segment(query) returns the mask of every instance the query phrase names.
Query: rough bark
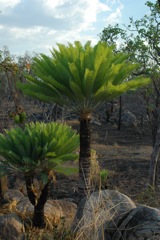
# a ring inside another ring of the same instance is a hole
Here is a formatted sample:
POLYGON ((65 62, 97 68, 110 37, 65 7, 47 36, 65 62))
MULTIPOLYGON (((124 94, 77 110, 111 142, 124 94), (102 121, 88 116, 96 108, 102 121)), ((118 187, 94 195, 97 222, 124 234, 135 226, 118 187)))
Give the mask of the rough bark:
POLYGON ((26 185, 28 197, 30 201, 34 207, 33 224, 34 227, 43 228, 46 226, 44 212, 44 206, 46 202, 48 197, 49 187, 49 180, 48 183, 45 185, 44 185, 43 189, 39 198, 37 199, 33 189, 33 176, 27 176, 26 179, 26 185))
POLYGON ((49 183, 49 181, 44 187, 40 196, 38 200, 37 205, 34 206, 34 212, 33 221, 33 225, 34 227, 43 228, 46 226, 44 212, 44 206, 46 202, 48 197, 49 183))
POLYGON ((160 151, 160 128, 157 133, 156 140, 151 156, 150 164, 149 173, 149 184, 153 187, 155 188, 156 184, 156 180, 157 164, 160 151))
POLYGON ((152 133, 153 145, 153 149, 156 143, 156 138, 159 126, 159 115, 157 107, 156 107, 152 113, 153 117, 152 128, 152 133))
POLYGON ((29 199, 33 206, 34 205, 35 207, 36 199, 36 195, 34 194, 33 187, 33 176, 26 176, 25 179, 26 183, 26 187, 28 196, 29 199))
POLYGON ((80 147, 79 166, 79 196, 80 200, 84 197, 88 195, 90 192, 90 178, 91 158, 91 140, 90 119, 91 121, 90 116, 85 117, 87 118, 80 118, 80 147))
POLYGON ((152 112, 152 120, 153 118, 152 125, 152 132, 153 144, 153 148, 155 145, 156 141, 156 137, 159 127, 160 119, 159 106, 160 98, 160 94, 159 87, 157 85, 155 80, 153 79, 152 79, 154 87, 155 97, 154 95, 155 99, 154 103, 154 108, 152 112))

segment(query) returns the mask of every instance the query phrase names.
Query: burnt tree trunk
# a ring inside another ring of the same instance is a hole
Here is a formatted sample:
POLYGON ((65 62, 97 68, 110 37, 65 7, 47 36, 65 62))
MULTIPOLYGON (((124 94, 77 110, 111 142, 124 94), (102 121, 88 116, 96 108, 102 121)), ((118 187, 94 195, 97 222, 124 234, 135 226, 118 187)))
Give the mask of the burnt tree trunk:
POLYGON ((87 196, 90 192, 90 179, 91 161, 91 137, 90 116, 88 116, 85 118, 81 117, 80 120, 80 147, 79 166, 79 185, 78 189, 79 191, 79 195, 80 201, 83 197, 87 196))
POLYGON ((46 225, 44 213, 44 206, 48 198, 49 186, 49 181, 44 187, 40 196, 38 200, 36 205, 34 207, 33 226, 35 227, 42 228, 44 228, 46 225))
POLYGON ((122 110, 122 96, 120 96, 119 99, 119 113, 118 126, 118 130, 120 130, 121 126, 122 110))
POLYGON ((159 127, 159 117, 160 119, 159 113, 159 109, 160 95, 160 91, 158 86, 157 85, 155 80, 153 78, 152 82, 153 80, 154 89, 155 89, 154 93, 155 91, 155 95, 154 98, 155 96, 154 108, 152 112, 152 120, 153 118, 152 125, 152 132, 153 144, 153 148, 156 142, 156 137, 159 127))
POLYGON ((155 108, 153 112, 152 113, 153 117, 152 128, 152 133, 153 145, 153 149, 156 143, 156 138, 159 126, 159 117, 158 108, 156 105, 155 108))
POLYGON ((156 139, 153 149, 151 156, 150 164, 149 173, 149 183, 154 189, 156 185, 156 179, 157 167, 158 159, 160 151, 160 128, 157 132, 156 139))
POLYGON ((34 207, 33 222, 33 227, 44 228, 46 225, 44 213, 44 206, 48 198, 49 186, 49 181, 44 185, 43 189, 39 198, 37 199, 33 189, 33 176, 27 176, 26 179, 26 185, 28 197, 30 201, 34 207))

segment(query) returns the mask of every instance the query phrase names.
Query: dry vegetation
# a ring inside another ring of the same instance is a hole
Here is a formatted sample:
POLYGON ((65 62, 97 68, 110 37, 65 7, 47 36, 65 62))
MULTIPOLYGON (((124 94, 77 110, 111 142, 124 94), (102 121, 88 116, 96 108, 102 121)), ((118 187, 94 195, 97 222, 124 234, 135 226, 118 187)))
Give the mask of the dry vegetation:
MULTIPOLYGON (((143 135, 140 128, 130 128, 124 127, 119 131, 117 130, 117 126, 109 125, 108 126, 104 125, 100 126, 92 124, 92 147, 95 151, 93 153, 95 161, 93 161, 93 176, 97 175, 94 167, 98 170, 97 159, 101 170, 107 170, 107 180, 105 188, 118 190, 128 196, 138 204, 144 204, 155 207, 159 207, 160 203, 160 197, 158 189, 155 191, 147 185, 148 179, 149 164, 152 148, 151 136, 150 132, 147 128, 143 135), (107 143, 105 140, 106 129, 108 129, 108 134, 107 143)), ((57 225, 52 225, 52 223, 48 221, 47 226, 44 230, 33 229, 31 226, 31 221, 29 217, 24 214, 19 216, 24 220, 26 229, 26 240, 33 239, 34 240, 63 239, 69 240, 76 239, 81 239, 81 235, 76 237, 71 234, 69 230, 64 228, 64 219, 57 225)), ((74 192, 77 186, 78 179, 77 176, 66 177, 57 175, 57 179, 56 186, 57 192, 54 197, 52 192, 52 197, 57 198, 66 198, 66 191, 68 197, 74 197, 74 192)), ((8 205, 1 209, 1 214, 15 211, 14 204, 8 205)), ((78 121, 68 121, 67 123, 71 125, 74 128, 78 130, 78 121)), ((158 188, 160 184, 160 180, 157 178, 158 188)), ((93 177, 93 183, 98 180, 93 177)), ((158 171, 160 171, 159 167, 158 171)))

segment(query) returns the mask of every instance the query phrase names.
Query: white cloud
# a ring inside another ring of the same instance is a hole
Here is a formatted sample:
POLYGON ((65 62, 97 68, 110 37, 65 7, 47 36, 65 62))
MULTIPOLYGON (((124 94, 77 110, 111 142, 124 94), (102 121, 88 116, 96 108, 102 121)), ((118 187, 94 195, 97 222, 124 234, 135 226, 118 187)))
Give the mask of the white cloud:
POLYGON ((10 29, 9 28, 10 33, 14 35, 16 39, 20 39, 18 40, 23 39, 21 40, 29 38, 33 39, 31 38, 36 38, 37 35, 41 34, 43 34, 41 35, 46 34, 48 29, 46 28, 45 28, 38 26, 39 27, 27 28, 28 29, 14 27, 10 29))
POLYGON ((2 13, 8 12, 10 9, 10 8, 14 8, 17 4, 21 2, 21 0, 0 0, 0 9, 2 13))
POLYGON ((61 19, 65 19, 65 20, 70 22, 72 26, 73 27, 77 28, 78 25, 80 31, 85 29, 91 25, 89 24, 95 23, 97 19, 97 14, 102 11, 109 11, 109 6, 108 8, 107 4, 102 3, 98 0, 91 0, 93 1, 87 0, 83 0, 79 1, 75 0, 44 0, 45 13, 51 17, 54 18, 61 19))
POLYGON ((120 20, 122 16, 122 13, 123 5, 121 5, 117 7, 116 10, 115 10, 111 13, 110 14, 106 19, 105 22, 108 24, 106 25, 110 24, 114 24, 118 22, 118 18, 120 20))
POLYGON ((120 15, 121 9, 117 7, 116 14, 112 9, 113 4, 106 0, 36 0, 0 0, 0 11, 2 5, 3 10, 7 11, 7 14, 0 14, 0 34, 1 36, 0 49, 6 44, 14 53, 21 51, 22 49, 31 51, 46 52, 47 46, 55 46, 57 42, 65 43, 79 40, 83 43, 90 39, 95 44, 99 40, 98 35, 106 24, 104 21, 109 12, 110 21, 114 19, 120 15), (97 25, 103 22, 104 25, 100 27, 97 25))

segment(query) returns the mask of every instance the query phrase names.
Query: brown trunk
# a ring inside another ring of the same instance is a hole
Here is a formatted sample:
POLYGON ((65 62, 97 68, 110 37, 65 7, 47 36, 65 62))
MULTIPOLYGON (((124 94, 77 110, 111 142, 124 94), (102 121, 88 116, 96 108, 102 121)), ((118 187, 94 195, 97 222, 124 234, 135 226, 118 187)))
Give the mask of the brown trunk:
POLYGON ((81 117, 80 120, 80 148, 79 167, 79 196, 81 200, 84 196, 87 196, 90 192, 90 172, 91 164, 90 160, 91 156, 91 139, 90 120, 90 115, 85 118, 85 119, 81 117))
POLYGON ((156 184, 156 180, 157 164, 160 151, 160 129, 159 129, 156 136, 156 142, 155 142, 151 156, 150 166, 149 171, 149 184, 153 187, 155 188, 156 184))

